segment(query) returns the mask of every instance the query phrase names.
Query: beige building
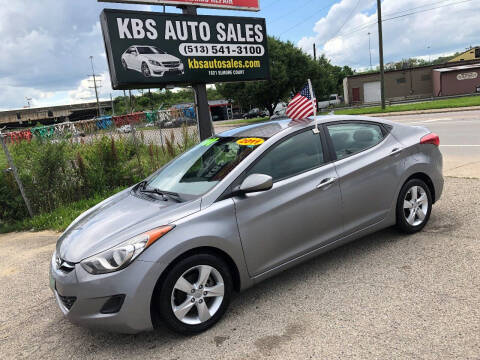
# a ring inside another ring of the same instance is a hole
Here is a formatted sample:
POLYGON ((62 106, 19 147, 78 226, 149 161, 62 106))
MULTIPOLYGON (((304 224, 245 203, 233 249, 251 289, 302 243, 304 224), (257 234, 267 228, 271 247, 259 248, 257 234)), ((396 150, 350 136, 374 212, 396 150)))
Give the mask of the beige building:
POLYGON ((480 61, 480 47, 475 47, 466 51, 450 60, 449 62, 456 62, 472 60, 479 59, 480 61))

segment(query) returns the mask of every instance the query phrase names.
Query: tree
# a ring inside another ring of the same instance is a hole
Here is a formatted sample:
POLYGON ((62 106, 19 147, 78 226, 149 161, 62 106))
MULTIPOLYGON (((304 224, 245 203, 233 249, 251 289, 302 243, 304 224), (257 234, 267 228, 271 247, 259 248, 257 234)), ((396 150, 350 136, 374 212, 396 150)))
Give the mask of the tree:
POLYGON ((273 37, 268 37, 268 45, 271 79, 267 81, 243 82, 221 84, 217 85, 218 92, 229 100, 233 100, 243 108, 255 107, 266 108, 272 116, 277 105, 283 101, 287 101, 304 86, 309 77, 312 81, 312 85, 318 97, 334 92, 339 92, 345 75, 354 72, 349 68, 334 67, 324 56, 320 57, 319 61, 315 61, 290 42, 283 42, 273 37))

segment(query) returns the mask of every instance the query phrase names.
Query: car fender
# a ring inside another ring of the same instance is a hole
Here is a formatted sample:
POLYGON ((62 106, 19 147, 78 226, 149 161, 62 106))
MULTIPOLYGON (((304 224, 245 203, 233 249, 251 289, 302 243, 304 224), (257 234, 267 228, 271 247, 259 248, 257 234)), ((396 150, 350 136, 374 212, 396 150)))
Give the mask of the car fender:
POLYGON ((391 220, 390 222, 396 223, 396 203, 401 190, 408 178, 417 173, 423 173, 431 178, 431 174, 435 171, 434 166, 429 160, 428 156, 420 152, 416 152, 414 157, 412 156, 405 158, 405 170, 402 175, 398 184, 395 195, 392 202, 390 212, 387 218, 391 220))
MULTIPOLYGON (((245 289, 254 284, 248 274, 246 264, 238 230, 235 214, 234 204, 232 199, 226 199, 215 203, 205 209, 181 219, 175 222, 175 228, 148 248, 139 258, 144 261, 155 262, 162 262, 161 271, 162 272, 179 257, 188 252, 194 251, 201 248, 210 248, 215 251, 219 251, 225 254, 230 258, 237 268, 240 281, 240 289, 245 289)), ((157 275, 160 277, 161 273, 157 275)))

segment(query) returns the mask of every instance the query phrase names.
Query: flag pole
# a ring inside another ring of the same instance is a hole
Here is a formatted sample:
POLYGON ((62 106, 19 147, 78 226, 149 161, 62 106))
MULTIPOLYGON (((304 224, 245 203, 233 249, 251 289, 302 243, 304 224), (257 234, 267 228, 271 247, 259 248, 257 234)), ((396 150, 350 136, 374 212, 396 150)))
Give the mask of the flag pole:
POLYGON ((310 91, 312 104, 314 117, 315 124, 315 128, 313 130, 314 133, 317 134, 319 133, 318 124, 317 120, 316 119, 316 100, 314 96, 312 84, 310 79, 308 79, 309 91, 310 91))

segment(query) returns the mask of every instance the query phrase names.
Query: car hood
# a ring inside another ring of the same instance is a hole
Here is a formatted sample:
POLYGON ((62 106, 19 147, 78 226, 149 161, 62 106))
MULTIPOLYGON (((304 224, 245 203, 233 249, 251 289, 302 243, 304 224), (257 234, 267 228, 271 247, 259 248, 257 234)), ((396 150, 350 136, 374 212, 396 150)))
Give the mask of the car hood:
POLYGON ((143 54, 145 55, 141 55, 148 60, 154 60, 159 62, 172 61, 181 61, 176 57, 175 56, 168 54, 143 54))
POLYGON ((56 250, 58 255, 65 261, 77 263, 86 258, 115 246, 132 237, 157 227, 170 223, 200 210, 200 199, 179 203, 171 200, 167 201, 149 201, 134 195, 130 188, 106 200, 79 216, 67 229, 58 240, 56 250))

